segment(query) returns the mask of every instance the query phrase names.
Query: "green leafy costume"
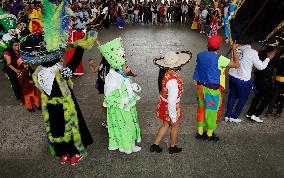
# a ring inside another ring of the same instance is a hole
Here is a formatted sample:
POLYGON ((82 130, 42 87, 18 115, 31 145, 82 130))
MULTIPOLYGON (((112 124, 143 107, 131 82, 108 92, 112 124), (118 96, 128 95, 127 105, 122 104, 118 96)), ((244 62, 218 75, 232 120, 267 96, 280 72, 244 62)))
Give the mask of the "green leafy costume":
POLYGON ((129 79, 121 69, 121 67, 125 64, 124 51, 121 42, 121 38, 117 38, 112 41, 105 44, 98 48, 109 63, 111 67, 110 71, 105 80, 105 96, 103 105, 107 108, 107 119, 109 139, 109 150, 114 150, 119 149, 120 152, 123 152, 128 154, 132 153, 136 141, 139 142, 141 141, 140 130, 139 125, 137 121, 137 117, 136 102, 141 98, 134 92, 138 92, 137 86, 140 87, 136 84, 131 82, 130 77, 129 79))

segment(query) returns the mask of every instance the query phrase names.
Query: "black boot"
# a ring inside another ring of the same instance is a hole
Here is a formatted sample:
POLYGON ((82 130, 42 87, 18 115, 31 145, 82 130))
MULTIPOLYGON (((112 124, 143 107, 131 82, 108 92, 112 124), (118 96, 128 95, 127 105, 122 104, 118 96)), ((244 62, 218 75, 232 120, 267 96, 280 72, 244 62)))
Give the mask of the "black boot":
POLYGON ((207 137, 207 132, 203 132, 203 134, 201 135, 198 133, 197 132, 195 138, 198 140, 205 140, 207 137))
POLYGON ((182 148, 179 148, 176 146, 172 147, 169 147, 169 154, 178 153, 180 153, 182 150, 182 148))
POLYGON ((151 152, 155 152, 159 153, 162 152, 162 148, 159 147, 159 145, 153 144, 152 146, 151 144, 150 150, 151 152))
POLYGON ((33 109, 26 109, 30 112, 35 112, 35 110, 33 109))
POLYGON ((217 142, 221 139, 218 137, 213 133, 211 137, 210 138, 207 134, 207 140, 213 142, 217 142))

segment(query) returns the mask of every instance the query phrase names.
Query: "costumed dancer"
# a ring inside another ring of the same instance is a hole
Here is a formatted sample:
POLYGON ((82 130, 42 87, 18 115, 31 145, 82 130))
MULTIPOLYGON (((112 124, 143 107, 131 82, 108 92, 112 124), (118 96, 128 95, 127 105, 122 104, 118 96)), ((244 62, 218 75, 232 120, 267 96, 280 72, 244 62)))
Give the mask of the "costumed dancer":
POLYGON ((17 19, 16 16, 5 12, 4 10, 0 8, 0 54, 2 58, 3 51, 7 49, 10 45, 9 44, 11 39, 16 38, 15 33, 14 34, 16 27, 16 23, 17 19))
MULTIPOLYGON (((41 92, 41 99, 42 111, 45 124, 45 129, 50 150, 52 155, 61 158, 60 162, 63 164, 70 160, 71 165, 75 165, 80 160, 87 155, 87 145, 90 145, 93 141, 73 92, 70 78, 80 63, 84 52, 83 45, 83 41, 76 41, 74 45, 77 45, 73 55, 69 62, 67 63, 66 68, 63 68, 60 62, 61 58, 66 46, 68 29, 68 25, 63 22, 70 22, 65 18, 72 15, 72 11, 67 6, 67 1, 63 1, 57 5, 52 3, 47 0, 42 1, 44 9, 43 18, 44 22, 43 26, 44 32, 44 37, 40 34, 33 34, 28 36, 21 44, 21 56, 24 61, 35 64, 42 64, 36 70, 33 75, 33 79, 36 85, 41 92)), ((96 33, 88 33, 85 46, 92 46, 96 38, 96 33)))
POLYGON ((107 108, 107 120, 109 139, 109 143, 108 150, 118 150, 124 153, 129 154, 133 152, 137 152, 141 150, 142 147, 136 146, 135 142, 141 142, 140 130, 137 118, 136 102, 141 98, 135 93, 140 91, 141 89, 139 85, 132 82, 128 75, 132 72, 126 62, 124 51, 121 38, 117 38, 103 45, 99 46, 99 50, 108 62, 110 64, 111 68, 107 76, 106 75, 104 90, 105 96, 103 105, 107 108))
POLYGON ((209 37, 213 36, 218 34, 218 31, 221 27, 220 21, 218 17, 214 16, 213 17, 212 21, 211 19, 210 28, 210 32, 209 37))
MULTIPOLYGON (((75 30, 74 26, 75 20, 75 18, 70 18, 70 27, 68 37, 68 43, 72 43, 80 39, 83 39, 85 35, 85 32, 83 31, 79 31, 75 30)), ((66 63, 68 63, 73 55, 75 50, 75 48, 73 48, 65 51, 66 59, 66 63)), ((83 64, 81 60, 80 64, 76 70, 74 74, 75 75, 82 75, 84 74, 83 69, 83 64)))
POLYGON ((163 123, 159 130, 156 138, 154 144, 150 147, 150 151, 159 153, 162 152, 162 148, 159 147, 159 144, 169 128, 171 127, 170 139, 169 152, 170 154, 182 152, 182 148, 176 147, 177 138, 179 130, 179 123, 182 118, 181 109, 180 99, 183 91, 183 83, 177 71, 191 59, 192 55, 190 52, 185 52, 177 53, 170 51, 165 54, 165 57, 154 60, 154 63, 160 67, 159 77, 158 82, 159 90, 160 94, 158 104, 157 117, 164 122, 163 123))
POLYGON ((226 39, 225 38, 226 43, 228 43, 230 39, 230 31, 229 22, 233 15, 234 15, 234 11, 236 10, 237 6, 237 0, 234 0, 234 1, 230 3, 228 10, 228 13, 226 13, 222 21, 222 25, 224 26, 225 37, 226 39))
POLYGON ((119 26, 117 27, 119 28, 123 28, 126 24, 126 23, 123 17, 124 11, 122 5, 121 7, 121 3, 118 3, 116 9, 116 18, 115 25, 119 26))
POLYGON ((236 68, 240 66, 237 53, 236 54, 235 45, 233 45, 233 61, 223 56, 216 53, 219 49, 221 45, 222 41, 222 37, 218 35, 214 35, 208 39, 208 51, 204 51, 197 54, 197 62, 193 78, 196 82, 198 103, 197 110, 197 132, 196 139, 207 139, 214 142, 218 141, 220 139, 212 132, 216 130, 221 114, 223 94, 225 86, 225 71, 226 67, 232 68, 236 68), (207 127, 207 132, 208 133, 204 132, 204 127, 207 127))
POLYGON ((195 30, 198 29, 199 16, 201 12, 200 13, 200 8, 196 3, 194 11, 195 16, 194 14, 194 19, 191 26, 191 29, 195 30))
POLYGON ((33 8, 31 12, 29 12, 29 18, 30 20, 29 25, 29 29, 31 33, 41 33, 43 31, 42 28, 43 23, 42 20, 42 13, 40 8, 33 8))

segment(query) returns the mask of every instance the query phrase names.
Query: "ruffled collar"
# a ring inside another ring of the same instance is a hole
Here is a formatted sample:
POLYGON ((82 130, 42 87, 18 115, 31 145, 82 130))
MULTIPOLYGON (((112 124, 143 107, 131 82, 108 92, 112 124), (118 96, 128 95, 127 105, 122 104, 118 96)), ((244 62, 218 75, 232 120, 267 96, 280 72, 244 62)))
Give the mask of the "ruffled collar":
POLYGON ((50 95, 52 90, 53 83, 57 72, 63 68, 61 64, 60 63, 56 63, 56 64, 50 67, 42 67, 41 71, 38 74, 38 82, 41 87, 45 92, 48 95, 50 95))

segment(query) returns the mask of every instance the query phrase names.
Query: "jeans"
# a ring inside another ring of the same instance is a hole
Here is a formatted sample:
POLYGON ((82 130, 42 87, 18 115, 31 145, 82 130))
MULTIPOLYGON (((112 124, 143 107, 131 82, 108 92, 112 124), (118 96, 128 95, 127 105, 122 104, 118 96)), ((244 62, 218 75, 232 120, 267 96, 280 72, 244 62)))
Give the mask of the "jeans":
POLYGON ((239 117, 242 111, 242 110, 246 103, 248 99, 248 97, 252 88, 253 84, 251 80, 247 81, 244 81, 231 76, 229 78, 229 88, 230 90, 228 98, 227 111, 225 115, 225 117, 228 117, 236 119, 239 117))

